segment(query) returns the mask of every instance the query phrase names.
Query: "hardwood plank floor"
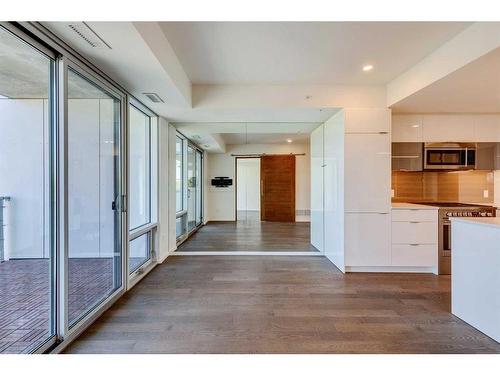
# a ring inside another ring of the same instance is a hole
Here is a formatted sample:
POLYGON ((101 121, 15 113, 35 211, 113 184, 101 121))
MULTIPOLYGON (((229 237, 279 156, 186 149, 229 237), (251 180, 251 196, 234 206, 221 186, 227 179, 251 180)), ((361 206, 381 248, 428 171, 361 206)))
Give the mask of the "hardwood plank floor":
POLYGON ((202 227, 187 240, 178 247, 177 251, 296 251, 306 251, 317 252, 318 250, 310 244, 310 223, 306 222, 295 222, 291 223, 283 222, 271 222, 261 221, 252 216, 240 215, 237 222, 210 222, 206 225, 202 227))
POLYGON ((166 262, 158 266, 135 287, 113 306, 67 349, 67 353, 500 353, 500 345, 454 316, 450 312, 450 277, 425 274, 342 274, 325 257, 243 256, 182 256, 168 258, 166 262))

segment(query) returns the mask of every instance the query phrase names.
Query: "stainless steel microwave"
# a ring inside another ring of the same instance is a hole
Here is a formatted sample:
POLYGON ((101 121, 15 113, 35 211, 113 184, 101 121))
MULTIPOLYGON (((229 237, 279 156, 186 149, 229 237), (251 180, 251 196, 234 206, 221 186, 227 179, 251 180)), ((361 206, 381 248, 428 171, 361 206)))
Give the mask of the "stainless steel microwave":
POLYGON ((472 143, 425 143, 424 148, 424 170, 459 170, 476 169, 476 144, 472 143))

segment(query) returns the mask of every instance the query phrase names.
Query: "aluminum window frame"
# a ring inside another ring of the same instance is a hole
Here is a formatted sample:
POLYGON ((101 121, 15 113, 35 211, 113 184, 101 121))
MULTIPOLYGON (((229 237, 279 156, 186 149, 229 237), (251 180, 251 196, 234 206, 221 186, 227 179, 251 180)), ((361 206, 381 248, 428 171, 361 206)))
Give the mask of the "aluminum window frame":
POLYGON ((50 62, 49 81, 49 96, 48 100, 49 106, 48 128, 49 140, 49 156, 48 163, 50 183, 49 190, 49 221, 50 225, 49 232, 50 261, 49 265, 50 289, 50 309, 49 336, 43 342, 26 348, 31 353, 42 353, 48 350, 58 342, 59 338, 59 281, 59 266, 60 260, 58 255, 59 242, 57 236, 58 230, 60 203, 59 197, 60 191, 57 183, 58 175, 58 171, 60 163, 58 149, 59 125, 60 121, 59 116, 59 83, 60 79, 59 74, 59 61, 60 57, 57 52, 53 49, 48 48, 30 35, 9 22, 0 21, 0 32, 5 31, 48 58, 50 62))
POLYGON ((182 192, 184 210, 176 212, 176 222, 180 217, 182 221, 183 219, 184 231, 180 236, 176 236, 176 245, 178 246, 188 239, 192 235, 201 227, 204 225, 204 172, 204 150, 194 143, 192 142, 180 132, 176 130, 176 136, 184 140, 183 147, 183 161, 184 161, 182 169, 183 173, 182 183, 184 188, 182 192), (195 167, 196 169, 196 154, 198 151, 201 155, 201 186, 200 190, 201 192, 200 196, 201 202, 201 223, 196 225, 189 231, 187 201, 187 192, 188 188, 187 179, 187 150, 190 146, 194 151, 195 167))
MULTIPOLYGON (((150 172, 149 176, 150 180, 149 189, 150 187, 150 221, 138 227, 128 230, 128 235, 126 247, 127 259, 127 267, 126 271, 129 282, 126 290, 132 287, 140 276, 157 261, 157 253, 158 239, 156 234, 158 230, 159 189, 159 135, 158 129, 159 125, 158 116, 152 111, 134 98, 129 98, 127 109, 128 112, 131 106, 138 110, 149 117, 150 122, 149 143, 150 160, 149 162, 150 172), (129 269, 130 247, 130 242, 144 234, 148 234, 148 258, 136 268, 132 270, 129 269)), ((130 125, 127 121, 127 131, 126 135, 127 139, 127 160, 129 160, 130 148, 130 125)), ((130 172, 127 166, 127 185, 129 188, 130 172)))
POLYGON ((129 239, 146 230, 150 231, 152 252, 155 257, 158 244, 159 192, 159 116, 83 56, 39 22, 0 22, 0 26, 54 60, 54 78, 52 83, 53 99, 51 104, 53 141, 53 173, 52 180, 54 192, 52 220, 54 224, 52 229, 53 241, 53 260, 56 264, 53 268, 52 280, 54 291, 53 295, 54 333, 50 340, 33 350, 34 353, 61 352, 65 348, 111 306, 129 289, 157 264, 151 256, 151 263, 141 266, 142 276, 131 278, 128 272, 128 249, 129 239), (121 284, 119 288, 96 305, 71 328, 68 324, 68 278, 67 271, 68 239, 68 192, 67 188, 68 166, 68 146, 67 79, 68 67, 77 68, 90 81, 105 90, 120 97, 120 120, 119 132, 120 159, 117 171, 121 195, 119 200, 120 212, 120 244, 119 248, 122 253, 121 264, 121 284), (127 131, 129 121, 128 114, 128 106, 131 102, 156 120, 156 151, 158 159, 156 161, 157 176, 155 185, 157 198, 155 210, 155 224, 141 228, 129 235, 128 224, 128 156, 127 131))
MULTIPOLYGON (((67 76, 70 69, 80 75, 82 79, 86 80, 100 88, 119 102, 119 122, 117 138, 119 142, 119 156, 115 161, 115 189, 115 197, 117 201, 117 227, 119 231, 116 238, 115 249, 120 249, 121 253, 121 265, 119 281, 120 283, 119 287, 111 293, 90 306, 78 319, 73 322, 68 322, 69 310, 67 304, 69 300, 69 281, 68 272, 65 271, 63 291, 66 303, 64 317, 64 328, 63 332, 67 335, 85 325, 93 311, 97 309, 115 296, 123 294, 127 286, 127 279, 125 276, 126 269, 123 264, 127 262, 127 254, 123 245, 126 240, 126 231, 124 231, 124 224, 128 225, 127 214, 127 209, 124 197, 127 197, 126 173, 122 172, 127 168, 125 134, 128 121, 126 108, 127 100, 126 94, 117 88, 112 86, 89 70, 82 64, 70 58, 68 58, 64 67, 66 80, 64 82, 66 86, 64 97, 66 111, 64 141, 66 148, 64 156, 64 164, 65 168, 64 181, 64 190, 68 195, 68 153, 69 149, 68 145, 69 123, 67 118, 69 111, 67 110, 68 102, 67 76)), ((64 259, 67 265, 69 257, 69 232, 67 226, 65 234, 66 238, 65 244, 64 259)), ((69 226, 69 208, 66 204, 65 211, 65 221, 69 226)), ((66 265, 66 270, 70 270, 66 265)))

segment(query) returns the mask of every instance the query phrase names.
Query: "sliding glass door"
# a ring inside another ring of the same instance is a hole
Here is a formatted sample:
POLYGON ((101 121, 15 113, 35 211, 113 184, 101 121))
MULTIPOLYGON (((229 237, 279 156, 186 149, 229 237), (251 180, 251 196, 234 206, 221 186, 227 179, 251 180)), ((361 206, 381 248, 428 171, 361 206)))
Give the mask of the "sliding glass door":
POLYGON ((67 276, 68 320, 70 327, 85 316, 122 286, 121 210, 122 206, 120 176, 120 134, 122 101, 119 96, 77 67, 73 66, 68 69, 68 125, 67 129, 68 145, 67 175, 68 193, 68 263, 67 276))
POLYGON ((54 171, 54 133, 55 125, 53 113, 55 78, 55 56, 48 51, 37 49, 0 26, 0 220, 0 353, 28 353, 55 341, 55 294, 54 207, 55 187, 53 183, 54 171))
POLYGON ((176 140, 176 209, 177 213, 176 220, 176 231, 177 241, 180 242, 187 238, 203 221, 203 152, 181 135, 177 135, 176 140))
POLYGON ((187 150, 187 204, 188 226, 188 232, 193 231, 202 221, 202 159, 203 161, 202 152, 189 143, 187 150))

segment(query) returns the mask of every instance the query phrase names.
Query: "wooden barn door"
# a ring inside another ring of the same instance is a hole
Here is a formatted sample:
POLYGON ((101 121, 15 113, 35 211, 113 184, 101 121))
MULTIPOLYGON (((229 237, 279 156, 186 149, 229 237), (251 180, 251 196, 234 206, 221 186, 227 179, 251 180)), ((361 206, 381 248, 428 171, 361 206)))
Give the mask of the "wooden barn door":
POLYGON ((295 155, 266 155, 261 157, 261 221, 295 222, 295 155))

